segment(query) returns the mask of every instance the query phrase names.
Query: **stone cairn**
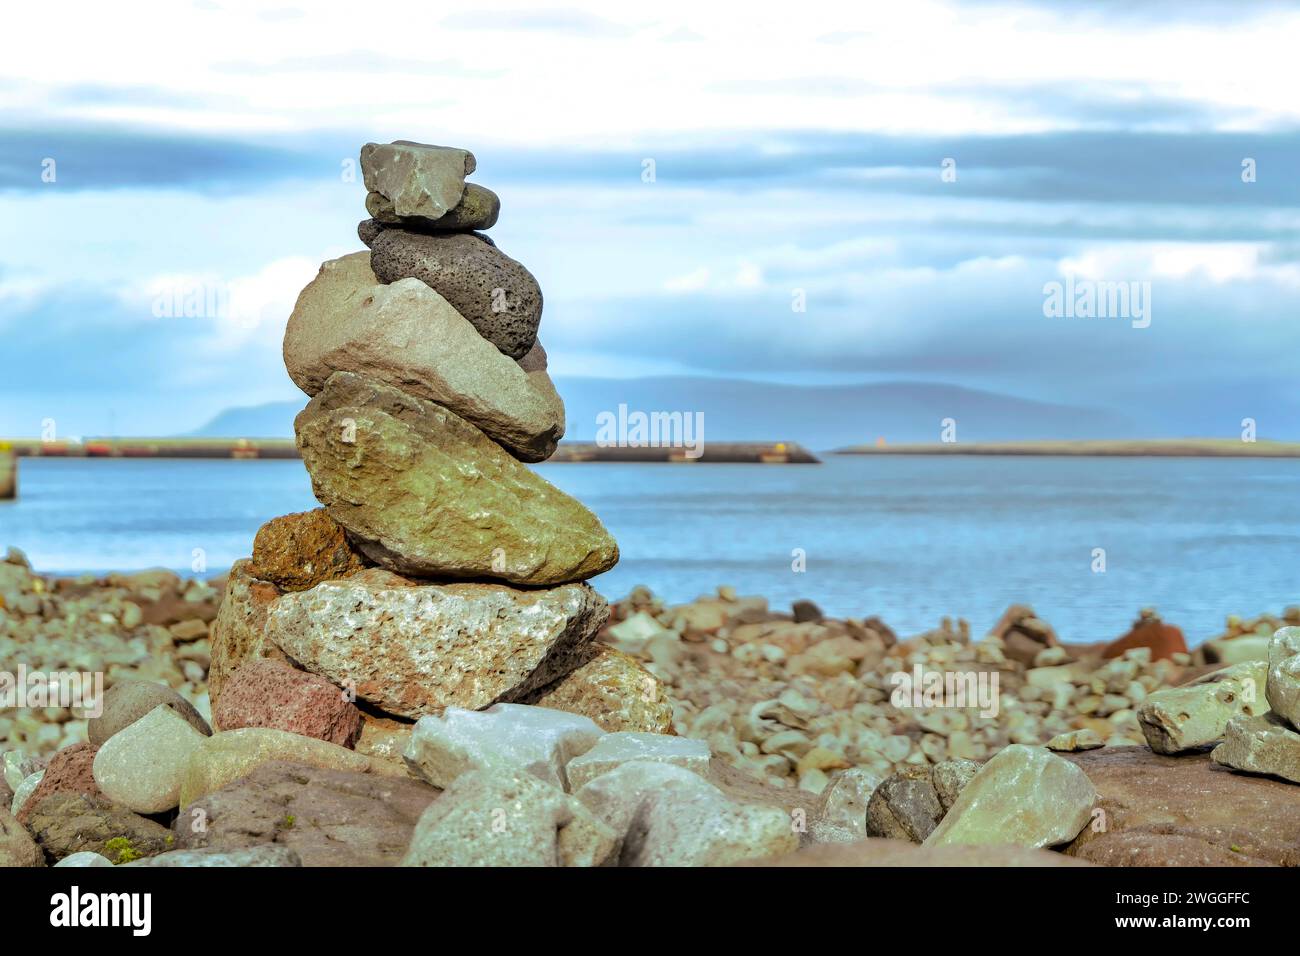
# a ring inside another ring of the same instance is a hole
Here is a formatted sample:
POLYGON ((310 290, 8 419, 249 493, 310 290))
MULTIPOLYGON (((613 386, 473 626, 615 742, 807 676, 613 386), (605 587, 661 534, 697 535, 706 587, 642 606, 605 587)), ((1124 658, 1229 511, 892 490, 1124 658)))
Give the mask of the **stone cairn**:
POLYGON ((548 375, 546 355, 538 336, 543 300, 536 278, 483 233, 497 222, 501 201, 490 189, 465 181, 477 162, 468 150, 403 142, 365 145, 360 155, 369 215, 357 232, 369 249, 328 261, 300 295, 287 325, 283 353, 289 376, 312 399, 295 420, 296 440, 322 509, 273 519, 258 532, 252 558, 236 565, 217 625, 210 679, 215 721, 241 721, 226 703, 226 687, 238 667, 266 658, 318 675, 356 697, 359 725, 335 741, 368 749, 373 740, 401 735, 404 723, 454 707, 477 711, 502 702, 534 703, 591 717, 607 730, 671 733, 672 711, 657 681, 633 659, 592 640, 608 619, 607 602, 584 581, 618 562, 618 546, 594 514, 524 465, 547 460, 564 432, 564 406, 548 375))
POLYGON ((543 300, 535 278, 482 234, 499 216, 498 196, 466 180, 476 161, 466 150, 401 142, 363 147, 361 159, 371 216, 357 230, 370 249, 327 262, 298 299, 285 333, 284 356, 290 377, 312 398, 295 422, 297 443, 322 509, 274 518, 257 532, 252 556, 235 564, 210 634, 210 722, 171 688, 141 680, 116 680, 87 726, 87 741, 63 748, 42 768, 5 758, 14 824, 0 811, 0 863, 74 860, 66 865, 459 865, 710 865, 791 852, 800 840, 784 805, 733 799, 738 784, 713 764, 708 744, 673 734, 673 710, 659 681, 632 657, 597 639, 610 614, 606 601, 585 582, 619 560, 616 543, 592 513, 527 467, 553 454, 565 416, 537 336, 543 300))

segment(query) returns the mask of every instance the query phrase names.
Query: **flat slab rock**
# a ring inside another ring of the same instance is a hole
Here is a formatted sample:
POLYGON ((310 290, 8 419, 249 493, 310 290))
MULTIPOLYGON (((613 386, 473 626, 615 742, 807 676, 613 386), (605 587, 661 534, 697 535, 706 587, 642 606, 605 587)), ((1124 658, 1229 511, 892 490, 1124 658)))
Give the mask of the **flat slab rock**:
POLYGON ((259 767, 248 776, 198 800, 178 817, 173 827, 177 849, 235 852, 272 844, 294 852, 304 866, 392 866, 401 861, 420 815, 439 796, 436 789, 416 780, 318 768, 278 760, 259 767), (204 830, 192 826, 196 819, 204 819, 204 830))
POLYGON ((113 864, 127 862, 134 857, 151 856, 174 848, 174 840, 167 828, 156 822, 111 803, 106 798, 74 793, 58 793, 40 800, 32 811, 27 827, 48 860, 60 860, 77 852, 94 852, 107 857, 113 864))
MULTIPOLYGON (((450 409, 522 460, 540 462, 551 455, 564 431, 565 409, 546 370, 545 352, 532 334, 523 350, 513 356, 504 354, 446 299, 414 277, 383 285, 372 271, 369 253, 356 253, 323 263, 317 277, 301 291, 286 327, 282 353, 291 379, 308 395, 317 395, 334 372, 354 372, 391 385, 450 409)), ((486 244, 469 239, 472 244, 488 249, 486 244)))
POLYGON ((206 850, 175 850, 122 865, 136 867, 230 868, 239 867, 301 867, 302 863, 298 855, 288 848, 271 845, 250 848, 230 851, 206 850))
POLYGON ((1300 786, 1269 778, 1236 773, 1212 763, 1208 752, 1171 756, 1156 754, 1143 746, 1102 749, 1061 756, 1083 769, 1098 790, 1100 814, 1064 851, 1071 855, 1097 863, 1116 866, 1253 865, 1300 866, 1300 786))
POLYGON ((369 569, 338 582, 326 582, 311 590, 286 595, 277 601, 266 619, 265 637, 303 667, 342 686, 354 687, 357 697, 391 714, 414 718, 440 713, 449 705, 474 710, 522 696, 566 673, 609 615, 606 602, 585 583, 527 591, 494 584, 423 585, 379 569, 369 569))
POLYGON ((390 570, 423 578, 495 580, 534 587, 584 581, 612 567, 618 560, 618 546, 596 516, 575 499, 550 484, 461 417, 439 405, 359 375, 337 371, 294 421, 297 441, 316 496, 370 560, 390 570))

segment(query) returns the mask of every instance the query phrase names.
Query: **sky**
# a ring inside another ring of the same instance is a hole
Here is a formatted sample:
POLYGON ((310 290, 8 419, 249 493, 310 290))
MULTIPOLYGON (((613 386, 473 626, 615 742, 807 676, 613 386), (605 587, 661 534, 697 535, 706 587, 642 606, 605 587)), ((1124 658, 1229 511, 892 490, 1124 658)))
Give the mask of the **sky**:
POLYGON ((497 245, 532 270, 546 295, 541 335, 556 376, 704 375, 814 384, 886 381, 936 382, 1067 404, 1166 413, 1195 409, 1205 434, 1236 434, 1243 415, 1258 415, 1260 436, 1298 437, 1296 372, 1300 338, 1300 105, 1294 85, 1300 6, 1274 3, 963 2, 745 4, 659 1, 649 5, 396 2, 350 3, 140 2, 121 8, 78 0, 58 7, 65 28, 51 30, 47 5, 20 3, 7 11, 0 66, 0 435, 179 434, 196 428, 224 408, 301 398, 280 364, 280 338, 295 297, 323 260, 355 251, 365 192, 355 161, 361 144, 404 139, 470 148, 479 162, 472 179, 501 195, 497 245), (1051 283, 1073 290, 1121 282, 1134 293, 1128 312, 1107 317, 1044 314, 1051 283))

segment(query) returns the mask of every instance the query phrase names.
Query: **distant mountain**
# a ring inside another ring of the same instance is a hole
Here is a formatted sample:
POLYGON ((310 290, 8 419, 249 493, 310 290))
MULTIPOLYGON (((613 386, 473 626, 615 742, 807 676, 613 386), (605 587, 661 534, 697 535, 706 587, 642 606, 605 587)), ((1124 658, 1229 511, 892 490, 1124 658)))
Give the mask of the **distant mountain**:
POLYGON ((888 443, 939 442, 943 419, 954 418, 959 442, 1023 439, 1140 437, 1142 429, 1124 416, 1103 410, 1037 402, 995 393, 941 384, 901 382, 857 385, 801 386, 714 378, 664 377, 623 380, 574 378, 556 382, 566 402, 569 440, 595 440, 599 413, 616 411, 624 403, 630 410, 704 412, 704 441, 795 440, 813 450, 825 450, 884 438, 888 443))
MULTIPOLYGON (((704 441, 794 441, 816 451, 884 439, 891 444, 939 441, 943 418, 954 418, 959 442, 1014 440, 1153 437, 1138 423, 1108 410, 1038 402, 996 393, 940 384, 903 382, 854 385, 806 386, 699 377, 657 377, 634 379, 557 378, 556 385, 566 401, 569 440, 596 440, 600 413, 617 413, 621 403, 631 411, 704 413, 704 441)), ((227 409, 193 433, 192 437, 288 438, 293 436, 292 422, 303 403, 290 401, 227 409)))
POLYGON ((294 437, 293 420, 305 403, 290 401, 269 403, 253 406, 234 407, 222 411, 200 428, 190 433, 185 437, 206 438, 244 438, 257 439, 294 437))

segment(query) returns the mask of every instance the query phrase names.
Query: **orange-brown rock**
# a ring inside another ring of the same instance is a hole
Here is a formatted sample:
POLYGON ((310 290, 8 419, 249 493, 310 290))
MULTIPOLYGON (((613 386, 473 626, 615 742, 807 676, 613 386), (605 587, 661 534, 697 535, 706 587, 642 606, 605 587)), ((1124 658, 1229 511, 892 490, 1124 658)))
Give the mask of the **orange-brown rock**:
POLYGON ((60 794, 81 794, 103 798, 102 794, 92 775, 93 762, 99 747, 86 743, 78 743, 62 749, 53 755, 40 782, 16 814, 19 823, 27 824, 37 805, 46 798, 60 794))
POLYGON ((1150 648, 1152 660, 1169 659, 1176 653, 1187 653, 1187 646, 1180 628, 1163 623, 1158 617, 1143 615, 1128 633, 1106 645, 1102 652, 1103 656, 1109 658, 1122 656, 1129 649, 1145 647, 1150 648))
POLYGON ((290 514, 271 519, 260 528, 255 538, 250 573, 253 577, 273 583, 285 591, 306 590, 324 581, 344 577, 366 566, 361 556, 349 543, 342 527, 321 507, 310 511, 290 514))

